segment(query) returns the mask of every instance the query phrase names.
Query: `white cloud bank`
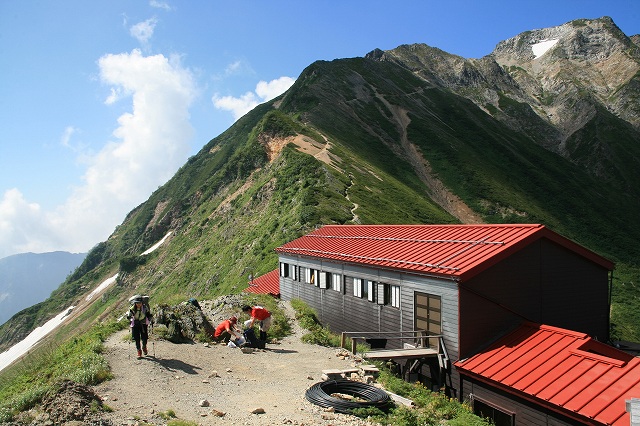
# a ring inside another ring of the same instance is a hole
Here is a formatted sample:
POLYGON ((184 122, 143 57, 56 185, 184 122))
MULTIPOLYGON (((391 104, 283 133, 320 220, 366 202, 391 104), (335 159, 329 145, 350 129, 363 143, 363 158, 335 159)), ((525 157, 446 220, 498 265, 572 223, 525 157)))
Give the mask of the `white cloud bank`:
MULTIPOLYGON (((76 188, 66 202, 52 211, 43 211, 37 203, 27 201, 18 189, 7 190, 0 198, 0 258, 17 253, 62 250, 73 252, 86 252, 100 241, 104 241, 130 210, 148 198, 151 193, 175 174, 188 158, 193 130, 189 121, 189 108, 196 95, 194 79, 190 71, 182 67, 178 58, 168 58, 162 55, 145 56, 137 49, 129 53, 104 55, 98 62, 101 81, 112 88, 106 103, 112 104, 126 98, 132 100, 132 110, 118 117, 118 127, 113 131, 114 140, 108 141, 98 153, 85 159, 87 166, 82 185, 76 188)), ((55 176, 50 183, 55 185, 55 176)))
POLYGON ((270 82, 261 81, 258 83, 254 92, 247 92, 238 98, 230 96, 221 97, 217 94, 212 97, 212 102, 216 108, 229 111, 233 114, 235 120, 241 117, 261 103, 267 102, 283 93, 291 87, 296 80, 290 77, 283 76, 270 82))

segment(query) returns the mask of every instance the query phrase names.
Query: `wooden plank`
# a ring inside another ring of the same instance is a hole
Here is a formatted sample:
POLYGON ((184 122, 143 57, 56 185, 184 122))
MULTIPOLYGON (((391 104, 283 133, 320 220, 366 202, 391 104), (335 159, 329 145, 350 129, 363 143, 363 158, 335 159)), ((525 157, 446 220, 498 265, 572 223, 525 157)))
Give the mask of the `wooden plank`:
POLYGON ((393 393, 385 390, 385 391, 391 398, 394 402, 398 403, 411 408, 415 407, 415 403, 411 400, 393 393))
POLYGON ((439 353, 435 350, 430 348, 416 348, 414 349, 396 349, 382 350, 367 352, 363 354, 363 358, 370 359, 376 359, 413 358, 434 357, 439 353))

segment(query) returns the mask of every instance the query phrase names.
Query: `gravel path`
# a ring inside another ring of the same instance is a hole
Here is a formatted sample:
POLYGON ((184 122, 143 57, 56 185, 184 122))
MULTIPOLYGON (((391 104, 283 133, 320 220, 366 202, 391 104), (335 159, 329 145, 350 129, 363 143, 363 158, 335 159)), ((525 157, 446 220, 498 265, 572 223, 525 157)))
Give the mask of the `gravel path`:
MULTIPOLYGON (((300 339, 303 332, 293 320, 293 333, 276 344, 268 344, 266 350, 255 350, 251 353, 244 353, 239 349, 221 345, 175 344, 152 337, 148 345, 149 356, 138 361, 134 344, 129 342, 127 329, 115 334, 105 342, 105 354, 115 378, 94 387, 95 391, 113 411, 101 417, 113 424, 135 424, 145 422, 153 424, 167 424, 159 415, 172 410, 179 419, 192 421, 202 425, 226 424, 231 425, 365 425, 370 424, 355 417, 327 411, 305 400, 305 391, 320 380, 324 369, 348 369, 354 366, 354 359, 338 357, 340 350, 302 343, 300 339), (252 413, 263 410, 262 414, 252 413)), ((288 303, 281 302, 287 313, 292 317, 293 311, 288 303)))

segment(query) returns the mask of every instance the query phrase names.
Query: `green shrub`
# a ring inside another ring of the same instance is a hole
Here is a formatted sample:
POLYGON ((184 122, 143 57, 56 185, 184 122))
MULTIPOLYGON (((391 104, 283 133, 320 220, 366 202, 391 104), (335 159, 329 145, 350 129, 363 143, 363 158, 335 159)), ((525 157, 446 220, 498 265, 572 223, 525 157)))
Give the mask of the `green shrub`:
POLYGON ((340 337, 332 333, 328 328, 320 326, 316 326, 310 331, 312 332, 306 334, 302 337, 302 341, 306 343, 329 347, 340 347, 340 337))
MULTIPOLYGON (((298 323, 305 329, 310 331, 302 337, 302 342, 328 347, 341 347, 341 336, 333 333, 326 327, 321 324, 314 309, 310 307, 303 301, 299 299, 293 299, 291 302, 292 307, 296 312, 295 317, 298 323)), ((357 353, 361 353, 369 349, 369 346, 365 344, 358 344, 356 348, 357 353)))
POLYGON ((271 312, 272 318, 272 324, 268 334, 270 338, 280 339, 290 334, 291 332, 291 325, 284 311, 279 307, 276 299, 269 295, 260 295, 250 294, 252 295, 247 295, 244 301, 247 305, 253 306, 258 305, 262 306, 271 312))
MULTIPOLYGON (((353 411, 353 415, 384 425, 402 426, 437 425, 441 424, 483 426, 491 424, 473 414, 470 407, 440 393, 430 391, 421 383, 409 383, 391 373, 388 367, 382 363, 376 363, 380 371, 378 381, 388 391, 412 400, 416 408, 412 409, 402 406, 398 406, 392 409, 386 414, 374 407, 370 408, 360 408, 353 411)), ((310 331, 302 337, 302 342, 331 347, 339 347, 341 342, 340 337, 330 332, 328 328, 322 326, 314 310, 302 300, 292 299, 291 306, 296 312, 296 319, 300 325, 310 331)))
POLYGON ((10 408, 6 406, 4 407, 0 407, 0 423, 8 423, 12 421, 13 419, 13 414, 10 408))
POLYGON ((94 385, 102 382, 112 377, 109 366, 104 357, 95 352, 82 356, 79 362, 80 366, 79 368, 69 374, 69 379, 79 383, 90 385, 94 385))
POLYGON ((200 330, 195 337, 195 339, 199 342, 203 343, 206 342, 210 343, 214 340, 211 335, 210 335, 206 332, 204 330, 200 330))
POLYGON ((134 271, 138 266, 143 264, 147 261, 145 256, 128 256, 120 259, 119 267, 121 272, 129 273, 134 271))
POLYGON ((180 420, 172 420, 167 423, 167 426, 198 426, 198 424, 194 422, 190 421, 180 420))
POLYGON ((4 422, 13 417, 16 413, 30 409, 42 400, 44 396, 58 388, 56 384, 65 379, 88 385, 95 385, 111 377, 111 373, 108 365, 102 354, 102 343, 110 335, 124 326, 114 321, 96 325, 82 335, 71 338, 57 347, 49 346, 43 346, 27 357, 18 365, 10 367, 10 372, 3 376, 0 388, 0 422, 4 422))
POLYGON ((487 421, 473 414, 469 405, 460 403, 457 399, 448 397, 441 393, 431 391, 419 382, 409 383, 393 375, 382 363, 377 363, 380 370, 378 380, 386 390, 412 400, 416 408, 412 409, 402 406, 392 409, 386 417, 382 418, 378 417, 371 419, 386 425, 410 426, 443 424, 463 426, 463 425, 482 426, 492 424, 487 421))
POLYGON ((159 415, 162 419, 167 420, 177 417, 175 411, 170 409, 169 410, 159 413, 159 415))

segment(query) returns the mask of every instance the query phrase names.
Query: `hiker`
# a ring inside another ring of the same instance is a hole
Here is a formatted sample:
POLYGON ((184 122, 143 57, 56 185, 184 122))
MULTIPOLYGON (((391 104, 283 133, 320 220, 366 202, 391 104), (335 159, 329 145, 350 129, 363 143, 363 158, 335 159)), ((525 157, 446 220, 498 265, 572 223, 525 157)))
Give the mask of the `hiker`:
POLYGON ((132 305, 127 314, 127 317, 130 321, 130 325, 132 336, 135 341, 138 359, 142 358, 142 353, 147 356, 148 325, 152 323, 153 318, 148 303, 143 303, 144 297, 136 295, 130 299, 132 305))
POLYGON ((233 335, 234 344, 236 342, 241 342, 241 336, 236 326, 237 322, 237 317, 232 316, 228 319, 223 321, 217 326, 214 334, 214 338, 218 341, 223 341, 224 343, 228 343, 233 335))
POLYGON ((272 319, 271 314, 268 310, 260 306, 255 306, 253 307, 246 305, 242 307, 242 312, 243 312, 251 316, 251 318, 247 324, 245 324, 248 329, 252 328, 256 320, 260 321, 259 325, 260 335, 260 340, 265 341, 267 340, 267 332, 271 326, 272 319))

